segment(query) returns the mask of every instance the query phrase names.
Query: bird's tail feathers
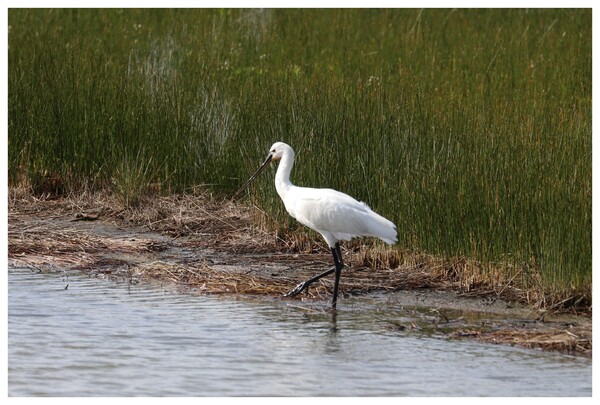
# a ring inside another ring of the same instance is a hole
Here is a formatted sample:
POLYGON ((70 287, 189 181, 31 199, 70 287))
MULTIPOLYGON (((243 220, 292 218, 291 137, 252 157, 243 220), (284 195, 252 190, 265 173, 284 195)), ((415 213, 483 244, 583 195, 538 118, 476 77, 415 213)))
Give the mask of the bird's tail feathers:
POLYGON ((380 239, 389 244, 393 244, 397 242, 397 233, 396 226, 392 222, 378 214, 373 212, 371 221, 369 221, 369 234, 380 239))

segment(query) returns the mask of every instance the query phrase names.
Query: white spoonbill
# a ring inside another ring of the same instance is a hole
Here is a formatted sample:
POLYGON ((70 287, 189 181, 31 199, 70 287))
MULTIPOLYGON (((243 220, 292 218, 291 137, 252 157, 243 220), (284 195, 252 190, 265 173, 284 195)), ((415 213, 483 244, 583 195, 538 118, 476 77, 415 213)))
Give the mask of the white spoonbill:
POLYGON ((367 236, 376 237, 389 244, 394 244, 397 240, 396 226, 390 221, 371 210, 365 203, 356 200, 348 195, 332 189, 320 189, 294 186, 290 181, 290 177, 295 155, 292 147, 282 142, 277 142, 272 145, 265 161, 251 178, 239 188, 234 197, 238 196, 259 174, 271 161, 280 160, 275 179, 275 187, 285 206, 288 213, 299 222, 321 234, 326 241, 332 252, 334 263, 334 267, 327 271, 301 283, 285 296, 295 296, 317 280, 336 271, 334 285, 332 307, 336 309, 339 283, 340 276, 343 264, 339 241, 351 239, 355 237, 367 236))

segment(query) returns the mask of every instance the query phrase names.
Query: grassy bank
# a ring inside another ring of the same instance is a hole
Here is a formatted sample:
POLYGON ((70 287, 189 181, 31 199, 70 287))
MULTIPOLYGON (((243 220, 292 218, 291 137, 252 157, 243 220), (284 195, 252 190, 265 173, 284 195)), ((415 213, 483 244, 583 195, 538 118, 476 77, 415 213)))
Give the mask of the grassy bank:
MULTIPOLYGON (((394 221, 399 229, 399 249, 450 257, 464 256, 505 269, 507 279, 519 279, 524 286, 540 283, 547 292, 563 297, 591 297, 591 10, 17 10, 9 9, 9 183, 31 185, 36 192, 64 192, 108 188, 120 194, 123 205, 135 205, 146 192, 179 193, 207 184, 217 193, 229 194, 257 167, 274 141, 286 141, 296 149, 298 164, 292 175, 296 184, 337 188, 369 203, 374 209, 394 221)), ((257 205, 285 227, 292 226, 273 188, 271 175, 264 175, 251 192, 257 205)))

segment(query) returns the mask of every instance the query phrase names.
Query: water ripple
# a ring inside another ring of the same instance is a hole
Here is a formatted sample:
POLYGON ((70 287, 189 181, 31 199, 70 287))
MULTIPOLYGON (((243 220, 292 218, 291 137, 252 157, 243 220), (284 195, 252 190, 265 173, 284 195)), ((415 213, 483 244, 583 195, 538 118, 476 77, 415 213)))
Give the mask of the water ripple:
POLYGON ((317 309, 307 312, 284 301, 258 301, 174 293, 160 289, 120 284, 84 277, 41 274, 21 269, 9 269, 8 370, 10 396, 308 396, 330 395, 345 396, 591 396, 591 360, 517 348, 394 333, 382 329, 368 303, 351 306, 351 299, 344 300, 349 309, 340 311, 334 325, 328 312, 317 309))

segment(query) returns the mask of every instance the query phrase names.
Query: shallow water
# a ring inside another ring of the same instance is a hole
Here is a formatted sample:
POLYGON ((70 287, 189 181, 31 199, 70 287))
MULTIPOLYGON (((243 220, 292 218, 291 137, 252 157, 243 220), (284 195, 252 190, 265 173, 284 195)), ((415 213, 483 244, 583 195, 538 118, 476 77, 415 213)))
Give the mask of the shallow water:
POLYGON ((388 303, 361 297, 344 299, 336 317, 317 304, 305 304, 288 300, 257 300, 175 293, 156 288, 129 285, 73 275, 42 274, 22 269, 8 269, 8 391, 10 396, 341 396, 592 396, 591 359, 504 346, 453 340, 390 329, 381 319, 388 310, 403 311, 399 308, 390 309, 388 303))

